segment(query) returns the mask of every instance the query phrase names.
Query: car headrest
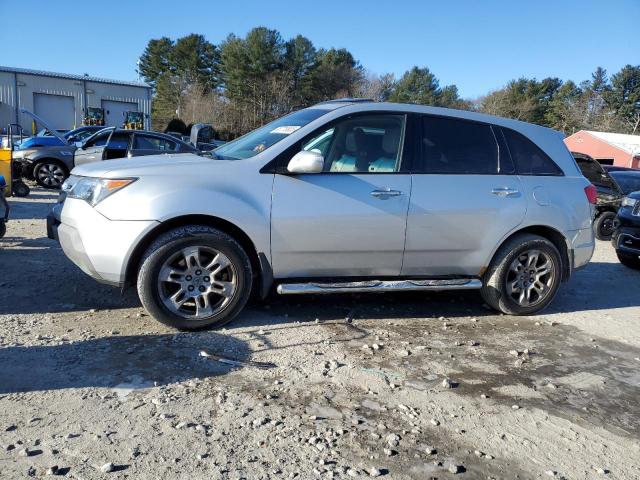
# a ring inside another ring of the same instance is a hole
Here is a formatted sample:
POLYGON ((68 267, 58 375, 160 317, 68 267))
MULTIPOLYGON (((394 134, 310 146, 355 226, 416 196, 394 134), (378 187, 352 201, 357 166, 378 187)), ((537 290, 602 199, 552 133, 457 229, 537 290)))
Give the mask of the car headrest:
POLYGON ((401 128, 397 127, 386 129, 382 142, 382 148, 385 153, 393 155, 397 154, 400 138, 400 129, 401 128))

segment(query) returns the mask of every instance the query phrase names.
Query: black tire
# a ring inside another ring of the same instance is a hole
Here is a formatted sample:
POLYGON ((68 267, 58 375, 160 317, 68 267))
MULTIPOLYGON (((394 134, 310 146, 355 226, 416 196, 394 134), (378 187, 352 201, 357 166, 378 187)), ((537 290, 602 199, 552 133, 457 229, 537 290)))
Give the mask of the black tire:
POLYGON ((0 238, 4 237, 6 233, 6 224, 4 220, 0 220, 0 238))
POLYGON ((530 234, 517 234, 502 245, 495 255, 484 277, 481 294, 486 303, 493 308, 506 314, 513 315, 529 315, 534 314, 542 310, 552 301, 556 294, 562 279, 562 263, 560 254, 554 244, 541 236, 530 234), (531 250, 537 250, 544 253, 553 266, 553 275, 546 289, 544 297, 540 298, 538 302, 525 306, 520 304, 510 296, 507 290, 507 279, 510 274, 510 267, 514 261, 526 252, 531 250))
POLYGON ((640 270, 640 256, 631 254, 626 252, 623 252, 616 250, 617 257, 621 263, 627 267, 632 268, 630 269, 640 270))
POLYGON ((33 175, 35 180, 38 185, 44 188, 51 189, 60 189, 63 183, 69 175, 67 167, 60 162, 52 160, 46 160, 34 166, 33 175))
POLYGON ((154 318, 166 325, 182 330, 197 330, 211 327, 218 328, 233 320, 244 307, 251 293, 252 281, 251 263, 245 251, 233 238, 225 233, 210 227, 197 225, 191 225, 177 228, 161 235, 150 246, 142 258, 137 279, 137 285, 139 296, 144 307, 154 318), (236 285, 234 293, 228 304, 219 311, 205 318, 186 318, 172 311, 163 303, 159 277, 163 265, 182 250, 191 246, 214 249, 226 256, 232 265, 236 285))
POLYGON ((597 218, 594 223, 594 227, 595 235, 598 240, 606 241, 610 240, 612 236, 614 231, 613 222, 616 216, 616 212, 607 211, 600 214, 597 218))
POLYGON ((26 197, 30 194, 30 190, 29 186, 20 180, 14 180, 12 183, 12 194, 17 197, 26 197))

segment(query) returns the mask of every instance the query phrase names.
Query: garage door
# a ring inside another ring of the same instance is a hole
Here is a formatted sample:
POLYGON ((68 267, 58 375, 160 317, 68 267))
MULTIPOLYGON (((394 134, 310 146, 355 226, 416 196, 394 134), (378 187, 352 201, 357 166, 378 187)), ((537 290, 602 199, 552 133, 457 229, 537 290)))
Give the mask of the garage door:
POLYGON ((40 116, 51 128, 60 129, 70 129, 74 128, 75 120, 75 113, 74 98, 70 96, 53 95, 49 94, 34 93, 34 108, 36 115, 40 116))
POLYGON ((129 111, 138 111, 138 107, 137 103, 102 100, 102 107, 105 112, 105 126, 112 126, 121 127, 124 121, 124 112, 129 111))

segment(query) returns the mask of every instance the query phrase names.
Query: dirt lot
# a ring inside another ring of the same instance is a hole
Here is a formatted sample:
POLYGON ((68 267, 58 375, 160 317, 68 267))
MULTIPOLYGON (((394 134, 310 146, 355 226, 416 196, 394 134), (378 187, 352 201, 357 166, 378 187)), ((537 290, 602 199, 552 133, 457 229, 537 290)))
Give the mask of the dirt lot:
POLYGON ((97 284, 69 263, 56 243, 46 238, 44 218, 56 194, 37 190, 30 198, 13 200, 13 217, 0 251, 0 479, 40 477, 53 473, 75 479, 194 479, 363 478, 373 476, 396 479, 453 478, 640 478, 640 274, 618 265, 610 244, 599 243, 593 262, 564 286, 551 308, 540 317, 504 317, 484 308, 477 293, 275 299, 268 305, 249 306, 236 322, 220 332, 177 333, 146 317, 133 290, 121 296, 117 289, 97 284), (240 361, 271 362, 275 367, 232 366, 199 356, 201 350, 240 361))

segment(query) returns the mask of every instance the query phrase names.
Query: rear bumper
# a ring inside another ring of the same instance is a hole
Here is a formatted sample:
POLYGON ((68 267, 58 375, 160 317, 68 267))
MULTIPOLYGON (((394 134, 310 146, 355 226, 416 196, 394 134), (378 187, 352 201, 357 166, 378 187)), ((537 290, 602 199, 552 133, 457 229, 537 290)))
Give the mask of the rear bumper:
POLYGON ((595 248, 595 236, 592 228, 587 228, 570 232, 569 238, 570 242, 570 259, 573 272, 574 271, 586 266, 592 258, 595 248))
POLYGON ((145 234, 159 223, 155 221, 112 221, 102 215, 84 201, 75 199, 67 199, 58 209, 54 209, 47 219, 48 236, 58 240, 66 256, 82 270, 90 276, 100 282, 116 286, 124 285, 127 263, 135 247, 145 234))

